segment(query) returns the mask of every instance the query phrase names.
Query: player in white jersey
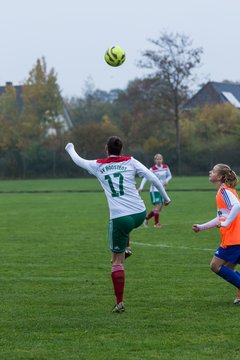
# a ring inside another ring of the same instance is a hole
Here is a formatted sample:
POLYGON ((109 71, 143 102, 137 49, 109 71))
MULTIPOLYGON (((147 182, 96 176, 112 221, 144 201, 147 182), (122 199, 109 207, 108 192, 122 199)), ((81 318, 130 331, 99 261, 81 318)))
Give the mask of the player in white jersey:
POLYGON ((110 247, 112 254, 112 281, 117 304, 113 307, 113 312, 122 313, 125 309, 123 304, 124 286, 124 271, 125 249, 127 246, 130 232, 142 224, 146 215, 146 210, 145 205, 136 188, 135 176, 146 177, 157 189, 161 194, 164 200, 165 205, 169 204, 170 200, 162 184, 152 172, 134 158, 129 156, 121 156, 123 144, 120 138, 116 136, 110 136, 105 147, 108 157, 104 159, 92 160, 88 160, 84 159, 77 154, 72 143, 68 143, 65 148, 71 157, 75 164, 87 170, 90 174, 95 175, 100 182, 107 198, 110 214, 109 233, 110 247))
MULTIPOLYGON (((151 184, 150 189, 150 194, 151 202, 154 206, 154 208, 148 213, 144 222, 144 226, 148 228, 148 222, 153 216, 154 218, 154 227, 158 228, 162 227, 159 221, 160 212, 164 204, 164 200, 158 190, 154 185, 155 184, 151 184)), ((155 165, 150 168, 150 169, 155 176, 161 181, 164 187, 166 187, 168 183, 172 178, 172 176, 171 172, 169 168, 166 164, 163 164, 163 156, 160 154, 155 154, 154 159, 155 165)), ((139 191, 142 191, 148 179, 145 177, 142 181, 139 188, 139 191)))

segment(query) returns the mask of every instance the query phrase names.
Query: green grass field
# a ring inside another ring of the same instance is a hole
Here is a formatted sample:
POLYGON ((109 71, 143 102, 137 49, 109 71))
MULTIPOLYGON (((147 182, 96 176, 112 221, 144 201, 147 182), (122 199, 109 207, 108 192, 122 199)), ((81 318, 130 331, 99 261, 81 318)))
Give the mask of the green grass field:
MULTIPOLYGON (((1 244, 0 281, 1 313, 0 360, 66 360, 70 359, 93 360, 104 360, 199 359, 240 359, 239 329, 240 307, 232 305, 236 290, 209 270, 209 262, 220 241, 218 230, 214 229, 196 234, 190 229, 193 223, 207 221, 215 216, 215 191, 209 183, 207 177, 199 178, 177 178, 172 180, 168 190, 173 203, 162 211, 161 221, 164 226, 160 229, 141 227, 132 233, 133 256, 126 261, 125 314, 112 314, 111 309, 115 302, 110 275, 111 269, 107 230, 108 224, 108 211, 106 199, 95 179, 15 181, 0 181, 0 234, 1 244), (183 191, 192 188, 199 191, 183 191)), ((141 193, 149 210, 150 204, 148 192, 141 193)))

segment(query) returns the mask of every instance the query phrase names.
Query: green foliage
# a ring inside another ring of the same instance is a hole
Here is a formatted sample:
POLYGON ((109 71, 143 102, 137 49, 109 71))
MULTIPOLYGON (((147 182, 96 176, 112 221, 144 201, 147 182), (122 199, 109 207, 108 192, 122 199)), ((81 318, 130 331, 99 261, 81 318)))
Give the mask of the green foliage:
POLYGON ((68 100, 70 112, 74 123, 77 125, 81 125, 86 124, 92 122, 100 122, 102 118, 106 115, 112 118, 114 109, 113 104, 114 99, 116 99, 120 91, 116 90, 112 90, 109 92, 99 90, 98 88, 96 91, 91 83, 87 82, 86 87, 85 93, 83 98, 72 98, 68 100))
POLYGON ((169 132, 170 124, 169 124, 172 118, 169 109, 164 107, 164 98, 160 92, 161 86, 157 78, 150 78, 142 80, 137 80, 130 82, 125 92, 120 94, 118 99, 114 102, 120 104, 120 107, 124 109, 124 111, 120 113, 120 118, 118 122, 118 126, 123 132, 127 143, 131 144, 130 149, 132 152, 141 144, 143 144, 143 150, 152 152, 148 139, 154 137, 156 143, 158 143, 158 147, 163 147, 166 145, 170 145, 174 140, 174 132, 169 132), (126 104, 128 105, 128 109, 126 109, 126 104))
MULTIPOLYGON (((42 153, 56 152, 60 147, 60 136, 62 125, 58 118, 63 108, 63 102, 54 69, 51 69, 48 73, 46 62, 44 58, 37 60, 36 64, 30 72, 27 81, 21 88, 21 105, 20 107, 16 97, 16 92, 14 86, 8 85, 5 92, 0 98, 0 124, 1 128, 0 139, 0 155, 2 155, 0 162, 0 166, 1 176, 7 173, 7 176, 22 177, 39 174, 40 169, 48 169, 47 162, 43 162, 42 153), (49 138, 50 131, 55 135, 49 138), (37 158, 35 149, 39 149, 37 158), (42 162, 39 170, 37 166, 42 162)), ((50 165, 50 169, 56 165, 53 161, 53 165, 50 165)), ((49 157, 53 158, 52 153, 49 157)))
POLYGON ((84 125, 80 125, 76 126, 72 132, 70 139, 75 144, 77 149, 81 152, 82 156, 90 159, 94 159, 97 157, 106 157, 105 146, 107 138, 113 134, 120 136, 122 136, 122 134, 117 127, 112 124, 109 118, 105 116, 100 123, 91 123, 84 125))
POLYGON ((1 127, 0 136, 0 151, 4 152, 10 150, 17 149, 19 144, 19 133, 20 127, 19 120, 20 122, 19 115, 20 111, 19 106, 16 100, 16 91, 13 87, 9 85, 6 89, 5 93, 0 96, 0 129, 1 127))
POLYGON ((177 34, 163 32, 157 40, 150 39, 149 41, 154 45, 154 50, 147 50, 143 52, 143 60, 139 62, 139 66, 153 70, 153 77, 158 79, 159 87, 162 97, 169 112, 172 113, 172 120, 174 121, 176 137, 175 135, 176 154, 178 175, 181 175, 182 158, 181 153, 180 128, 180 107, 186 99, 189 84, 193 77, 193 72, 197 66, 199 66, 201 60, 202 48, 192 48, 192 42, 187 35, 176 33, 177 34))
POLYGON ((186 118, 182 120, 182 135, 184 147, 184 157, 186 162, 188 155, 188 161, 193 165, 191 158, 195 160, 195 169, 198 167, 201 171, 209 169, 218 162, 222 162, 229 163, 238 173, 240 169, 238 157, 236 150, 238 148, 240 129, 240 114, 239 110, 228 104, 224 105, 207 106, 202 109, 196 110, 191 113, 191 117, 186 118))
MULTIPOLYGON (((35 135, 38 138, 45 137, 49 129, 59 129, 58 117, 63 108, 63 103, 59 87, 57 83, 57 78, 53 68, 48 73, 45 59, 43 57, 42 59, 38 59, 36 64, 29 74, 29 77, 26 83, 23 87, 23 93, 24 109, 22 113, 23 125, 31 129, 35 129, 36 132, 31 134, 31 138, 35 135)), ((26 127, 24 133, 26 132, 26 127)))
POLYGON ((221 138, 230 135, 235 135, 239 134, 240 124, 240 115, 239 111, 230 104, 225 105, 205 106, 202 110, 197 113, 196 131, 198 132, 199 138, 204 142, 207 140, 210 144, 215 140, 216 136, 221 138))
MULTIPOLYGON (((217 359, 221 360, 238 358, 239 351, 238 316, 239 309, 232 303, 237 291, 209 270, 209 262, 219 242, 219 231, 214 229, 196 234, 191 231, 192 223, 204 221, 215 216, 215 191, 171 191, 172 204, 162 212, 162 229, 158 230, 151 226, 147 229, 141 227, 132 233, 133 256, 125 262, 126 274, 125 299, 126 310, 125 314, 112 314, 111 309, 114 303, 114 298, 110 275, 111 269, 107 231, 108 223, 108 211, 104 193, 61 193, 63 189, 86 189, 90 182, 75 180, 55 181, 31 181, 0 182, 0 188, 4 190, 27 189, 36 190, 43 189, 46 193, 1 194, 0 210, 1 220, 1 261, 0 266, 1 288, 1 323, 0 358, 6 360, 54 359, 65 360, 104 360, 108 359, 131 360, 168 360, 217 359)), ((184 186, 188 189, 204 188, 209 181, 205 178, 175 178, 168 186, 184 186)), ((147 191, 143 196, 148 207, 151 207, 147 191)), ((96 186, 95 190, 99 189, 98 183, 92 179, 96 186)))
POLYGON ((174 175, 179 173, 179 145, 181 145, 181 172, 186 175, 204 175, 216 162, 225 162, 232 166, 236 171, 240 173, 238 154, 240 128, 240 115, 239 110, 230 105, 218 105, 195 110, 188 113, 181 113, 179 106, 187 96, 188 80, 192 79, 192 72, 200 60, 201 49, 192 49, 190 39, 180 35, 167 34, 152 42, 156 49, 146 54, 152 66, 153 73, 144 79, 136 79, 130 82, 125 90, 114 89, 108 92, 96 89, 88 82, 83 98, 76 98, 65 101, 73 118, 74 128, 65 133, 59 115, 62 111, 63 101, 54 69, 48 71, 45 59, 38 59, 22 88, 20 103, 14 87, 8 85, 5 93, 0 96, 0 178, 8 178, 86 176, 86 172, 82 171, 70 162, 64 148, 68 141, 74 142, 80 155, 90 159, 94 159, 106 156, 104 148, 107 137, 114 134, 121 136, 124 142, 124 153, 135 157, 147 166, 152 165, 153 155, 158 152, 162 153, 166 162, 170 167, 174 175), (172 75, 180 71, 179 77, 175 79, 179 87, 177 93, 173 91, 174 85, 166 80, 161 71, 166 71, 166 68, 158 67, 158 61, 162 61, 161 56, 168 59, 169 70, 172 75), (187 57, 193 56, 194 61, 190 64, 184 56, 186 50, 187 57), (173 58, 170 62, 171 48, 173 58), (174 71, 174 66, 179 66, 174 71))

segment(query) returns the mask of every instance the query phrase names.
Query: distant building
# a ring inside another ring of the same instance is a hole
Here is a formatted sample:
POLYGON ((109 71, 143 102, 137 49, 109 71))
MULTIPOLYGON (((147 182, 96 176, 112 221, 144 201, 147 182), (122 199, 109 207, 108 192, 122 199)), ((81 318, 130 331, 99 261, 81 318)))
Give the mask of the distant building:
POLYGON ((231 104, 235 107, 240 109, 240 84, 231 83, 209 82, 201 88, 195 95, 186 102, 182 108, 185 111, 203 107, 207 105, 227 104, 231 104))
MULTIPOLYGON (((22 86, 18 85, 16 86, 14 86, 14 88, 16 92, 16 100, 17 104, 21 110, 23 106, 22 93, 22 86)), ((12 82, 6 82, 5 86, 0 86, 0 96, 5 93, 7 87, 11 87, 13 86, 12 82)))
MULTIPOLYGON (((62 124, 62 127, 64 131, 67 131, 73 128, 73 123, 70 115, 66 107, 67 106, 63 106, 63 113, 58 115, 57 120, 58 122, 62 124)), ((23 104, 22 93, 22 88, 24 88, 20 85, 13 85, 12 82, 6 82, 5 86, 0 86, 0 96, 5 93, 7 87, 9 86, 13 86, 16 92, 16 98, 17 106, 18 104, 20 111, 23 107, 24 103, 23 104)), ((49 133, 53 134, 55 132, 54 129, 50 129, 49 132, 49 133)))

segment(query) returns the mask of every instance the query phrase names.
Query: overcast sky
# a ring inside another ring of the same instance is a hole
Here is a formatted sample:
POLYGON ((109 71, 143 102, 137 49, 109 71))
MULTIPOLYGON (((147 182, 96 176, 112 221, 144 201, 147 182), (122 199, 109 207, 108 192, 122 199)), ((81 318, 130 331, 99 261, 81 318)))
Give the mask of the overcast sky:
POLYGON ((16 85, 23 83, 27 78, 37 59, 44 56, 49 70, 54 68, 58 78, 58 82, 64 96, 82 96, 86 81, 91 78, 95 88, 108 91, 115 88, 125 89, 129 81, 144 75, 144 70, 137 67, 136 64, 144 50, 151 48, 148 38, 157 39, 162 31, 183 33, 193 40, 193 47, 202 47, 204 52, 202 59, 203 66, 199 69, 198 73, 203 80, 221 81, 225 79, 236 81, 240 81, 240 0, 121 0, 1 0, 0 40, 1 57, 0 86, 11 80, 16 85), (117 68, 109 67, 104 60, 104 54, 107 48, 116 44, 125 49, 127 58, 124 64, 117 68))

